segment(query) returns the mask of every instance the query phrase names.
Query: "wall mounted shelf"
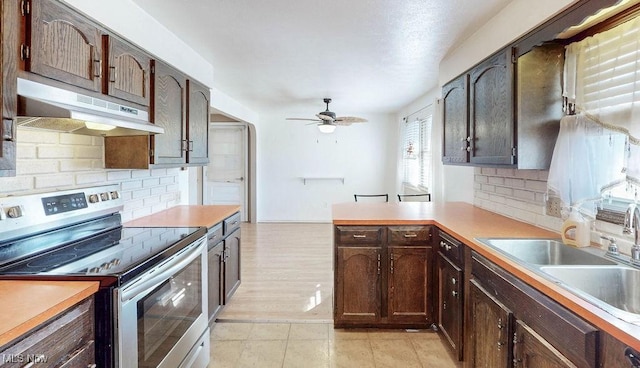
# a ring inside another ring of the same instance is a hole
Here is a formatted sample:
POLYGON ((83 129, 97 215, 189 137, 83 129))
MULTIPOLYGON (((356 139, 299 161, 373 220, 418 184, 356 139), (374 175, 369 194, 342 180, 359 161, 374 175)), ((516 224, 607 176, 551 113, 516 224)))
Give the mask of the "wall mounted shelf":
POLYGON ((303 181, 303 185, 306 185, 307 181, 311 181, 322 180, 322 181, 331 180, 341 181, 341 182, 344 186, 345 178, 343 177, 301 177, 302 181, 303 181))

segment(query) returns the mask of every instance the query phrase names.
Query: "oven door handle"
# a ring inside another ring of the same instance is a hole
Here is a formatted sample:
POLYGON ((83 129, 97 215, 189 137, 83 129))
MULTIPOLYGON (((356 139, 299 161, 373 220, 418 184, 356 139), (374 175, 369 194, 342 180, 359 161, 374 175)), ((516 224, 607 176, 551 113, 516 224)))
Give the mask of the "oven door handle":
POLYGON ((157 285, 161 284, 190 263, 202 255, 205 248, 206 238, 201 238, 193 244, 184 249, 182 252, 175 255, 163 263, 139 277, 137 280, 123 288, 121 294, 121 300, 123 303, 137 297, 141 297, 147 294, 145 291, 150 291, 157 285))

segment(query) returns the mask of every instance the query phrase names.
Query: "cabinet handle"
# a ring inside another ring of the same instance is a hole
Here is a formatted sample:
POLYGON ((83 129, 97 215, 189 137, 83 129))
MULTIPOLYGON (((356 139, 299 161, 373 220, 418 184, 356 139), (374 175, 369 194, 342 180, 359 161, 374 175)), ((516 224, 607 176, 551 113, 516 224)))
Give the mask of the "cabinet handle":
POLYGON ((188 149, 188 141, 186 140, 181 140, 181 150, 183 151, 187 151, 188 149))
POLYGON ((445 249, 448 251, 450 251, 452 247, 450 245, 446 244, 445 245, 445 249))
POLYGON ((378 252, 377 257, 377 274, 380 275, 381 273, 381 256, 378 252))
POLYGON ((456 278, 451 278, 451 281, 453 285, 456 285, 457 281, 456 278))
POLYGON ((442 308, 444 310, 448 309, 447 308, 447 302, 445 301, 443 301, 442 308))
POLYGON ((458 292, 454 290, 453 292, 452 290, 452 296, 457 298, 458 294, 458 292))
POLYGON ((394 258, 393 253, 391 253, 390 258, 390 271, 392 275, 394 272, 394 258))
POLYGON ((355 234, 354 233, 353 238, 366 238, 366 235, 362 234, 355 234))
POLYGON ((466 150, 467 152, 471 152, 472 148, 471 150, 471 147, 467 147, 466 150))
POLYGON ((497 342, 497 346, 498 350, 501 350, 502 346, 506 345, 505 344, 504 342, 497 342))
POLYGON ((94 77, 99 78, 103 77, 102 76, 102 60, 96 59, 94 59, 94 69, 95 67, 94 73, 94 77))
POLYGON ((189 152, 193 152, 193 141, 191 140, 189 140, 187 144, 187 151, 189 152))
POLYGON ((440 241, 440 247, 445 247, 445 245, 446 245, 444 241, 440 241))
MULTIPOLYGON (((502 324, 502 319, 500 318, 498 319, 498 323, 497 325, 498 329, 502 330, 504 327, 503 322, 502 324)), ((515 339, 515 334, 514 337, 515 339)))
POLYGON ((115 66, 110 66, 109 69, 109 79, 112 83, 116 82, 117 77, 116 68, 115 66))
POLYGON ((404 234, 404 238, 416 238, 417 236, 417 234, 404 234))

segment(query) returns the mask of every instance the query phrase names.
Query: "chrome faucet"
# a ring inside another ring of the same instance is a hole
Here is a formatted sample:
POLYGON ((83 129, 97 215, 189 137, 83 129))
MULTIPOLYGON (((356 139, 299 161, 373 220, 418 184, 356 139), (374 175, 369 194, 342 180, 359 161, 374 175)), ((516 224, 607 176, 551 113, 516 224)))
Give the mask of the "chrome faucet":
POLYGON ((624 234, 634 234, 634 244, 631 249, 631 262, 634 264, 640 264, 640 208, 637 207, 636 204, 632 203, 628 207, 625 215, 623 231, 624 234))

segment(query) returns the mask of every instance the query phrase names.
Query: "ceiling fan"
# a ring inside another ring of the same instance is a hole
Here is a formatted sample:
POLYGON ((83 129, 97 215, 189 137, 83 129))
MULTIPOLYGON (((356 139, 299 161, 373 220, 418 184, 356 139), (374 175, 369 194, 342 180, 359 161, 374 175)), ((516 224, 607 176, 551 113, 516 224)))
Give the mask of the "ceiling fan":
POLYGON ((360 123, 367 122, 367 119, 362 118, 358 117, 347 116, 341 117, 337 117, 335 113, 329 110, 329 103, 332 101, 331 98, 324 98, 323 100, 326 105, 326 110, 316 114, 317 119, 299 118, 288 118, 285 120, 289 120, 312 121, 317 123, 318 128, 321 132, 326 133, 332 133, 338 125, 343 126, 347 126, 353 123, 360 123))

